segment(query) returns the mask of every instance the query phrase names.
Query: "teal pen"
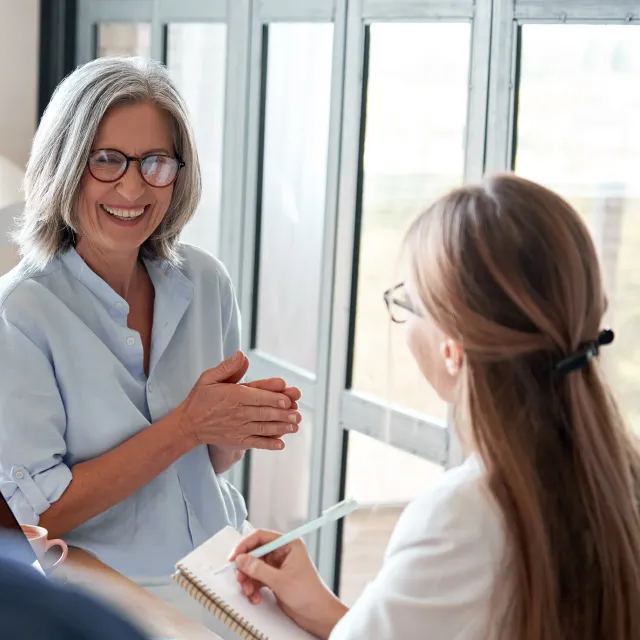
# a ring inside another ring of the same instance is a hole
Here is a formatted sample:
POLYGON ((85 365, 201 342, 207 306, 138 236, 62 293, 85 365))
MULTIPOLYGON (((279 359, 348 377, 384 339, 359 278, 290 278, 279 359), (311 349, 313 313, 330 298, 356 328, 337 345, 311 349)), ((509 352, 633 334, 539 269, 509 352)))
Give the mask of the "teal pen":
MULTIPOLYGON (((352 499, 347 499, 331 507, 324 511, 322 516, 299 527, 281 536, 273 541, 255 549, 248 554, 256 558, 260 558, 305 535, 316 530, 329 523, 344 517, 359 508, 358 503, 352 499)), ((217 575, 235 567, 235 561, 227 564, 216 570, 213 575, 217 575)))

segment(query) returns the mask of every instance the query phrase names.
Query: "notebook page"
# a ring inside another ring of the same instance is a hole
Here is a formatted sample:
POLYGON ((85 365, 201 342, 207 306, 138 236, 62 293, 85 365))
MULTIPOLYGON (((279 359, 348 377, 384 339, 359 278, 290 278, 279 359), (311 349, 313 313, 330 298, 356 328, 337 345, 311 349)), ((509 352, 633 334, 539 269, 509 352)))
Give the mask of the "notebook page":
POLYGON ((224 601, 249 623, 272 640, 313 640, 313 636, 301 629, 282 612, 278 606, 273 593, 266 589, 262 591, 262 603, 253 606, 243 594, 232 569, 218 575, 212 574, 228 561, 228 555, 243 537, 236 530, 228 526, 178 562, 178 567, 190 572, 207 586, 215 594, 224 601))

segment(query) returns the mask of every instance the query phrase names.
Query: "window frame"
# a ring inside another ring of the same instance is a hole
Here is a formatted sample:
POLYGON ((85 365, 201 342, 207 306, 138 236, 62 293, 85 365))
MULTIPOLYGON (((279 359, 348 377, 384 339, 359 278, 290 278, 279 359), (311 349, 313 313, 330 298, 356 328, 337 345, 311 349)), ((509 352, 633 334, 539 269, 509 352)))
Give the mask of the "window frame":
MULTIPOLYGON (((462 458, 461 448, 450 426, 452 416, 449 410, 448 425, 429 417, 387 403, 346 387, 347 377, 351 367, 357 271, 355 267, 359 241, 358 209, 361 197, 361 163, 363 151, 363 98, 367 73, 367 26, 377 22, 471 22, 464 180, 478 180, 483 173, 485 140, 491 17, 488 4, 461 1, 429 3, 412 1, 380 0, 350 0, 347 22, 347 40, 339 205, 334 274, 334 297, 328 397, 327 402, 327 424, 324 451, 341 451, 341 455, 325 456, 322 490, 322 509, 327 508, 344 497, 346 477, 346 446, 349 430, 355 430, 385 442, 387 433, 392 446, 448 467, 458 464, 462 458)), ((340 562, 343 521, 324 527, 320 534, 318 564, 322 577, 338 591, 340 578, 340 562)))
MULTIPOLYGON (((324 459, 323 449, 326 414, 327 377, 329 364, 330 322, 332 299, 332 259, 337 210, 340 140, 341 130, 346 0, 325 1, 317 0, 300 0, 294 4, 280 0, 260 0, 252 13, 251 40, 252 44, 248 120, 248 146, 245 179, 245 215, 243 223, 243 257, 240 306, 243 319, 244 331, 243 346, 251 361, 248 377, 254 379, 277 376, 285 378, 289 384, 300 387, 303 393, 301 407, 313 415, 312 453, 308 502, 308 518, 320 516, 320 483, 324 459), (256 251, 259 240, 259 212, 262 184, 261 180, 266 90, 266 60, 268 25, 276 23, 324 23, 333 22, 332 76, 324 223, 320 293, 320 313, 316 371, 312 374, 256 348, 254 341, 257 322, 257 286, 259 279, 259 256, 256 251)), ((317 533, 308 537, 307 544, 313 557, 317 554, 317 533)), ((251 495, 257 491, 245 486, 251 511, 252 500, 265 500, 251 495)))
MULTIPOLYGON (((181 22, 227 22, 227 56, 219 258, 224 262, 235 285, 243 319, 243 348, 251 357, 250 379, 281 376, 302 389, 304 409, 313 413, 313 435, 308 517, 313 517, 345 496, 346 450, 350 430, 359 432, 449 468, 460 463, 464 455, 453 428, 451 411, 445 423, 347 387, 352 358, 359 233, 360 170, 363 147, 363 94, 366 80, 367 26, 382 22, 467 22, 471 24, 464 181, 477 181, 486 173, 512 170, 515 144, 520 31, 524 24, 640 24, 639 0, 501 0, 182 0, 77 0, 75 63, 90 61, 94 54, 95 26, 98 22, 150 22, 152 33, 151 56, 164 61, 166 47, 165 24, 181 22), (317 365, 315 376, 254 347, 253 338, 256 321, 257 247, 262 127, 264 115, 265 25, 283 22, 333 22, 334 26, 328 167, 327 176, 317 365)), ((338 586, 342 522, 325 527, 309 540, 310 550, 326 583, 338 586)), ((225 475, 246 494, 251 478, 251 454, 225 475)))

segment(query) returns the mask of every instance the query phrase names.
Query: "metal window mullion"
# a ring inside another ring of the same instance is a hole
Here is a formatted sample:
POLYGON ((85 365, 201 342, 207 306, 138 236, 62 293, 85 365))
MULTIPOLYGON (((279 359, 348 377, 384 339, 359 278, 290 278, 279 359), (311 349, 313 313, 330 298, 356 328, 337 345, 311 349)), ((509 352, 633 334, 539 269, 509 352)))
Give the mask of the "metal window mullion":
MULTIPOLYGON (((222 176, 219 257, 228 269, 239 299, 241 295, 241 273, 243 253, 242 234, 245 211, 244 207, 246 167, 249 82, 249 67, 251 56, 250 30, 251 26, 251 0, 233 0, 229 5, 227 20, 227 49, 225 89, 225 104, 222 176)), ((234 465, 224 476, 246 496, 248 492, 248 471, 250 467, 250 456, 246 456, 241 462, 234 465)))
POLYGON ((342 0, 256 0, 259 7, 258 11, 264 23, 279 22, 308 22, 323 21, 327 22, 335 20, 336 14, 336 6, 340 4, 342 0))
POLYGON ((160 16, 164 22, 224 22, 227 18, 227 4, 231 5, 229 8, 229 12, 233 11, 232 6, 237 0, 228 3, 224 0, 181 0, 178 2, 175 0, 156 0, 160 16))
POLYGON ((594 21, 600 23, 614 22, 619 23, 640 22, 640 3, 636 0, 516 0, 514 14, 516 19, 521 20, 566 22, 564 21, 594 21))
MULTIPOLYGON (((238 298, 243 324, 242 348, 247 353, 252 352, 256 314, 259 260, 258 250, 259 235, 258 206, 261 199, 262 180, 264 111, 265 107, 267 78, 265 28, 260 15, 258 0, 246 0, 250 5, 248 20, 248 36, 250 44, 248 59, 248 86, 245 103, 237 106, 243 109, 246 119, 246 142, 243 167, 242 206, 234 228, 235 234, 228 239, 238 245, 239 261, 235 266, 237 271, 238 298)), ((243 492, 248 498, 248 506, 250 511, 252 498, 250 494, 253 472, 251 461, 251 450, 244 459, 244 473, 243 492)), ((251 356, 252 361, 257 354, 253 352, 251 356)))
POLYGON ((154 2, 151 23, 151 44, 150 57, 153 59, 165 62, 165 31, 163 22, 160 15, 159 6, 157 2, 154 2))
POLYGON ((615 26, 636 26, 640 25, 640 18, 629 20, 626 19, 604 18, 597 19, 593 18, 577 18, 579 17, 566 18, 562 17, 550 18, 538 17, 540 18, 514 17, 518 25, 521 26, 529 24, 544 25, 579 25, 602 26, 612 25, 615 26))
MULTIPOLYGON (((362 0, 362 10, 361 17, 365 22, 374 21, 398 21, 471 19, 474 14, 474 7, 476 3, 472 0, 362 0)), ((484 4, 488 4, 486 0, 478 0, 484 4)))
MULTIPOLYGON (((335 256, 333 267, 333 291, 327 387, 324 444, 323 448, 325 452, 321 485, 321 508, 327 508, 339 500, 344 458, 341 454, 343 447, 343 430, 340 423, 340 402, 345 384, 348 362, 351 295, 355 233, 355 214, 358 194, 357 177, 359 164, 363 74, 364 26, 362 19, 362 0, 349 0, 346 21, 346 29, 342 131, 337 209, 335 256)), ((330 585, 334 582, 337 542, 337 524, 325 526, 319 533, 319 543, 317 559, 318 567, 324 580, 330 585)))
POLYGON ((252 10, 251 15, 250 40, 251 44, 250 55, 249 86, 247 107, 247 149, 245 160, 244 200, 240 231, 241 235, 241 253, 242 259, 239 271, 239 301, 243 322, 243 349, 250 351, 256 311, 254 307, 255 298, 254 291, 258 284, 255 279, 257 263, 256 248, 259 241, 257 235, 259 214, 257 210, 260 194, 261 150, 262 113, 264 108, 263 99, 263 82, 268 81, 263 75, 263 26, 258 14, 252 10))
MULTIPOLYGON (((335 451, 326 449, 326 430, 334 427, 327 419, 327 399, 330 392, 332 323, 332 304, 334 285, 334 266, 336 250, 336 231, 338 220, 338 202, 342 130, 346 35, 347 0, 336 0, 333 28, 332 70, 329 135, 328 140, 327 172, 320 292, 319 321, 315 399, 316 397, 309 494, 309 513, 311 517, 320 515, 322 508, 322 488, 325 459, 334 455, 335 451)), ((317 562, 319 548, 319 535, 315 534, 308 542, 310 551, 317 562)))
POLYGON ((249 80, 250 76, 250 62, 252 58, 251 25, 251 0, 234 0, 230 4, 227 19, 227 50, 225 92, 225 110, 223 151, 219 256, 229 272, 243 312, 242 300, 243 230, 246 213, 245 198, 248 143, 248 126, 251 109, 249 80))
POLYGON ((154 0, 127 0, 127 2, 107 2, 100 0, 80 0, 77 8, 94 22, 151 22, 155 8, 155 4, 154 0))
POLYGON ((343 428, 357 431, 397 448, 443 466, 447 464, 449 444, 446 425, 437 421, 430 421, 417 413, 408 409, 389 406, 378 400, 353 391, 344 391, 341 396, 341 407, 340 422, 343 428))
POLYGON ((487 119, 489 88, 489 66, 491 47, 491 6, 489 2, 482 1, 477 4, 474 18, 471 27, 471 38, 469 72, 467 120, 466 125, 465 154, 465 162, 464 175, 465 181, 478 181, 483 174, 487 131, 487 119))
POLYGON ((84 64, 90 61, 93 55, 95 32, 95 20, 93 19, 91 3, 81 0, 79 0, 77 7, 76 32, 76 42, 75 61, 76 65, 84 64))
POLYGON ((514 96, 516 72, 517 24, 514 18, 512 0, 494 0, 494 8, 492 20, 489 88, 487 127, 487 140, 485 162, 485 172, 490 173, 511 169, 511 154, 514 124, 513 119, 514 96))

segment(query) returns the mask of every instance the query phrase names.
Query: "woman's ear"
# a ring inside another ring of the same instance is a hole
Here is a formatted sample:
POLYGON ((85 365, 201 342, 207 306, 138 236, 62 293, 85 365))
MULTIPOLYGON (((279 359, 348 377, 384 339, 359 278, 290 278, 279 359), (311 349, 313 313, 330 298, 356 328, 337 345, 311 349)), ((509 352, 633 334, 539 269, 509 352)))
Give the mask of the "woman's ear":
POLYGON ((454 377, 458 375, 462 367, 464 356, 462 347, 452 339, 448 338, 441 343, 441 354, 444 360, 445 368, 448 374, 454 377))

